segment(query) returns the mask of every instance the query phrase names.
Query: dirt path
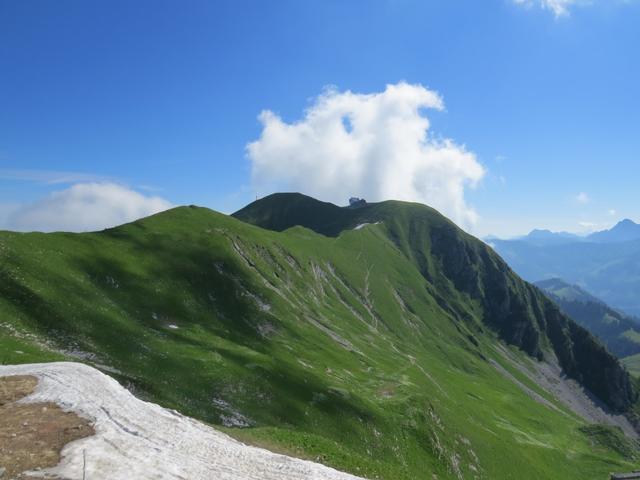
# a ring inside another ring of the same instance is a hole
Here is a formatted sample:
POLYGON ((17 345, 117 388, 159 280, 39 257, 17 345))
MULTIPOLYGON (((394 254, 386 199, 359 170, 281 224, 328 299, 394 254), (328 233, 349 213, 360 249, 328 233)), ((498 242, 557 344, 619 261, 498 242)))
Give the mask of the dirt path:
POLYGON ((4 472, 0 478, 29 478, 23 472, 52 467, 57 465, 61 460, 60 451, 68 443, 94 434, 93 428, 88 421, 71 412, 65 412, 53 403, 18 403, 19 400, 33 393, 38 383, 37 377, 20 375, 17 376, 0 377, 0 472, 4 472))

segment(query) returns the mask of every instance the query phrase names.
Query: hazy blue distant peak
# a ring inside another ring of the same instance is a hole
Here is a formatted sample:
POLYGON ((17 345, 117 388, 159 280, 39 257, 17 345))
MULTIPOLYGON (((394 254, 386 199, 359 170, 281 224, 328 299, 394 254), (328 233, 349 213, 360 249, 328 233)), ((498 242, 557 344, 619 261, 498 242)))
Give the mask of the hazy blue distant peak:
POLYGON ((535 229, 526 235, 519 236, 508 238, 492 235, 483 237, 483 240, 488 243, 495 241, 500 242, 507 242, 514 241, 523 242, 534 245, 542 246, 558 244, 570 243, 574 241, 584 240, 586 238, 566 232, 556 232, 546 229, 535 229))
MULTIPOLYGON (((555 245, 576 242, 615 243, 640 240, 640 225, 629 219, 624 219, 610 229, 597 232, 585 236, 567 232, 556 232, 546 229, 535 229, 526 235, 512 239, 522 241, 539 246, 555 245)), ((498 238, 491 238, 491 240, 498 240, 498 238)))
POLYGON ((624 219, 618 223, 611 229, 598 232, 592 234, 587 238, 591 241, 598 242, 622 242, 640 239, 640 225, 629 219, 624 219))
POLYGON ((581 241, 585 238, 578 235, 566 232, 555 232, 545 229, 534 229, 527 235, 516 239, 519 240, 538 245, 547 245, 567 243, 575 241, 581 241))
POLYGON ((567 232, 553 232, 547 229, 534 229, 525 237, 532 238, 554 238, 559 237, 576 239, 574 238, 579 238, 581 236, 567 232))

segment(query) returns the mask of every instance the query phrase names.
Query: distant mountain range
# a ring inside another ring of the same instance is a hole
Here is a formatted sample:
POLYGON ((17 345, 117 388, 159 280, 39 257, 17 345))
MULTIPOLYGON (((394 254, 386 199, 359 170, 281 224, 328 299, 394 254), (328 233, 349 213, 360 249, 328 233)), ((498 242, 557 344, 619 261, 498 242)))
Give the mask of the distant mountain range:
MULTIPOLYGON (((624 219, 610 229, 596 232, 589 235, 584 236, 566 232, 555 232, 544 229, 535 229, 525 236, 514 239, 519 240, 532 244, 539 245, 553 245, 577 242, 612 243, 626 242, 636 240, 640 240, 640 225, 629 219, 624 219)), ((495 236, 491 240, 495 240, 495 236)))
POLYGON ((517 273, 527 280, 534 282, 552 278, 561 278, 570 283, 578 285, 592 293, 614 308, 635 316, 640 316, 640 236, 640 225, 630 220, 623 220, 612 228, 583 237, 563 232, 559 233, 542 230, 534 230, 527 236, 510 240, 501 240, 492 238, 489 242, 517 273))
POLYGON ((531 244, 542 245, 561 244, 574 242, 577 241, 584 241, 585 238, 578 235, 566 232, 553 232, 549 230, 534 229, 528 235, 518 238, 531 244))

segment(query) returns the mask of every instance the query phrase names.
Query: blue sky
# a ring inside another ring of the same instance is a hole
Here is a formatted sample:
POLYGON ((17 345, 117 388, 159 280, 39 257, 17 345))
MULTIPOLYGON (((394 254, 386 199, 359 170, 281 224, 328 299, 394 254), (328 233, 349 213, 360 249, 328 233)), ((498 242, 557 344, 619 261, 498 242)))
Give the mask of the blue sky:
MULTIPOLYGON (((626 216, 639 221, 638 156, 640 149, 640 58, 640 2, 608 0, 586 2, 561 0, 317 1, 62 1, 0 0, 0 228, 31 229, 84 229, 102 226, 97 217, 115 221, 177 204, 198 204, 229 213, 275 188, 308 187, 301 173, 291 177, 289 170, 305 166, 314 178, 325 178, 326 163, 308 151, 332 153, 337 139, 320 129, 321 145, 304 143, 319 136, 294 133, 296 139, 272 136, 257 116, 268 109, 283 128, 311 122, 307 114, 320 111, 323 101, 347 102, 347 115, 399 100, 388 93, 387 86, 414 86, 416 95, 437 92, 444 108, 415 100, 415 112, 430 122, 427 134, 437 167, 421 170, 419 154, 406 169, 401 159, 408 140, 378 140, 366 149, 356 142, 350 151, 339 150, 332 168, 340 168, 359 151, 357 192, 337 188, 334 176, 312 184, 313 193, 332 201, 337 196, 407 192, 403 185, 416 185, 416 200, 442 199, 438 207, 476 234, 516 235, 536 227, 575 231, 603 228, 626 216), (388 176, 380 151, 399 158, 392 169, 413 177, 392 179, 397 186, 362 187, 365 178, 383 184, 388 176), (450 138, 461 161, 455 172, 447 170, 444 140, 450 138), (246 149, 253 141, 264 147, 252 154, 246 149), (465 172, 480 165, 483 174, 465 172), (81 216, 87 223, 72 223, 81 216)), ((380 108, 362 135, 384 132, 386 106, 380 108)), ((415 115, 402 116, 399 121, 418 122, 415 115)), ((353 133, 366 128, 356 123, 353 133)))

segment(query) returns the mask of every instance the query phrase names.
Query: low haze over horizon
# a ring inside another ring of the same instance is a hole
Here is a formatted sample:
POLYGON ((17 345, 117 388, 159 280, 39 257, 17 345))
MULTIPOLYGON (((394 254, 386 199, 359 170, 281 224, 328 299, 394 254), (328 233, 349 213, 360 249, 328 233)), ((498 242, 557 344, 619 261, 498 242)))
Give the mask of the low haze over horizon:
POLYGON ((537 229, 586 233, 610 228, 625 217, 640 222, 637 153, 640 149, 640 97, 634 93, 640 81, 640 65, 637 61, 639 1, 524 0, 458 1, 288 1, 268 2, 42 1, 0 2, 0 229, 80 231, 105 228, 181 204, 197 204, 230 214, 256 198, 278 191, 296 191, 342 205, 353 195, 372 201, 395 199, 428 203, 476 236, 513 237, 537 229))

